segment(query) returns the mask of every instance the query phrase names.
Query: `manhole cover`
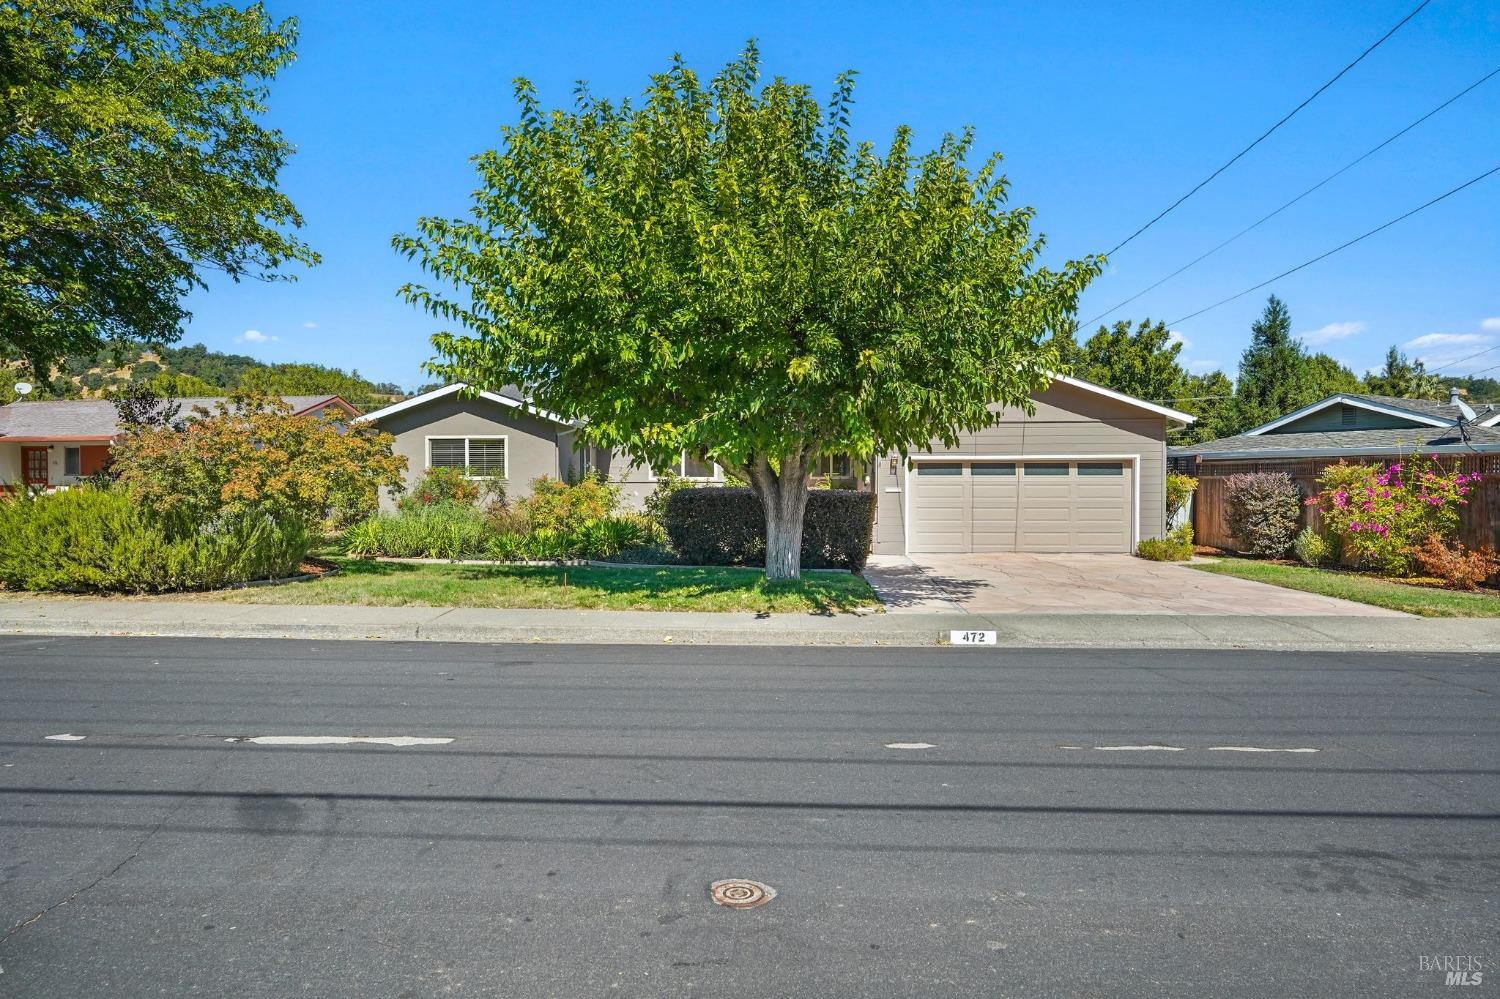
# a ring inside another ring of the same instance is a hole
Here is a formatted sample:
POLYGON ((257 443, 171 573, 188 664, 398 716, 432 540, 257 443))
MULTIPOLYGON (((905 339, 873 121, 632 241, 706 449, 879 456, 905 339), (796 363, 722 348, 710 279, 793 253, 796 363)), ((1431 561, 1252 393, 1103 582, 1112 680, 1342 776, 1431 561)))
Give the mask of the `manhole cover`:
POLYGON ((743 879, 728 879, 714 882, 710 886, 710 896, 716 904, 737 909, 746 909, 756 907, 776 898, 776 891, 768 885, 755 881, 743 879))

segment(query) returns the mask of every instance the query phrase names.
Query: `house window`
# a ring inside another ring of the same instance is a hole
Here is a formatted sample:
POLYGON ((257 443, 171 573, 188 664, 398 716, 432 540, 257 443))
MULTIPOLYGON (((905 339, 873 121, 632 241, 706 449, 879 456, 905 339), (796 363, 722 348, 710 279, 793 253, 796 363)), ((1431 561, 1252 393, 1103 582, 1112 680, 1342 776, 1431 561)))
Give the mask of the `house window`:
POLYGON ((428 468, 465 468, 470 476, 488 478, 507 478, 506 450, 507 437, 445 437, 428 439, 428 468))
POLYGON ((841 477, 848 477, 852 475, 851 469, 852 465, 849 454, 824 455, 814 459, 812 474, 816 476, 841 477))
POLYGON ((680 464, 680 473, 684 478, 695 479, 712 479, 716 477, 716 466, 702 457, 685 453, 680 464))
POLYGON ((65 461, 64 475, 68 476, 77 476, 81 475, 81 451, 79 447, 67 447, 64 449, 65 461))

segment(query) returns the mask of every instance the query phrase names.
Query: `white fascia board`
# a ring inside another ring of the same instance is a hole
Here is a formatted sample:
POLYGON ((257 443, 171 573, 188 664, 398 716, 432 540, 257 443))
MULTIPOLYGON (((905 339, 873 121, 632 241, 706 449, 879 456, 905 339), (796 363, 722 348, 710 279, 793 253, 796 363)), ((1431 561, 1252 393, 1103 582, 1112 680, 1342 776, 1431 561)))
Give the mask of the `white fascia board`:
POLYGON ((1082 390, 1091 392, 1157 414, 1186 426, 1196 421, 1196 416, 1157 404, 1080 379, 1070 376, 1054 376, 1054 380, 1082 390))
POLYGON ((1196 457, 1201 462, 1224 460, 1241 460, 1295 458, 1346 457, 1352 458, 1389 456, 1395 454, 1490 454, 1500 452, 1500 444, 1488 443, 1411 447, 1389 447, 1292 449, 1254 450, 1223 452, 1181 452, 1178 457, 1196 457))
MULTIPOLYGON (((467 387, 465 383, 455 383, 402 401, 355 419, 357 423, 376 422, 389 416, 457 393, 467 387)), ((533 407, 528 403, 495 393, 482 390, 477 395, 487 400, 539 416, 552 422, 577 429, 583 425, 580 421, 570 420, 548 411, 533 407)))
POLYGON ((1308 405, 1262 425, 1244 432, 1246 436, 1265 434, 1305 416, 1339 404, 1348 405, 1366 410, 1413 421, 1427 426, 1448 427, 1454 425, 1450 421, 1409 410, 1387 406, 1356 397, 1339 394, 1308 405))

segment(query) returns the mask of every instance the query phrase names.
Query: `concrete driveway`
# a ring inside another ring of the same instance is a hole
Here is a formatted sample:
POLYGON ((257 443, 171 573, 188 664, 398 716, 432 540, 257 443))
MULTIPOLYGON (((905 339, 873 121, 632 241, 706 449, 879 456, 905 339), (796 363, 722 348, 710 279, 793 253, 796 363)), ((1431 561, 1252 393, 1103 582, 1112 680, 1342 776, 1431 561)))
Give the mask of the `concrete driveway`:
POLYGON ((962 611, 971 613, 1262 616, 1331 616, 1407 617, 1401 613, 1367 605, 1191 569, 1179 564, 1153 562, 1126 554, 999 554, 872 556, 864 574, 890 612, 962 611))

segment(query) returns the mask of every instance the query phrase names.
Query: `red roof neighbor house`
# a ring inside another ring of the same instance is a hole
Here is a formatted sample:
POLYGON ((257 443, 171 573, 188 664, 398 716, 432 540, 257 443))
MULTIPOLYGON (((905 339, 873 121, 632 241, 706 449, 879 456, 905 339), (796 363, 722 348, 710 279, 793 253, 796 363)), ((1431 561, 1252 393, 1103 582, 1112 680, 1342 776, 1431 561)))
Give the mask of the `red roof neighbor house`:
MULTIPOLYGON (((113 440, 120 432, 115 404, 106 400, 56 400, 13 403, 0 407, 0 491, 25 487, 45 490, 76 483, 101 469, 113 440)), ((282 396, 296 415, 317 415, 333 408, 351 419, 361 412, 339 396, 282 396)), ((224 397, 189 397, 172 400, 186 419, 196 410, 211 411, 224 397)))

